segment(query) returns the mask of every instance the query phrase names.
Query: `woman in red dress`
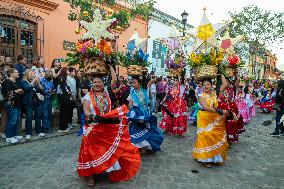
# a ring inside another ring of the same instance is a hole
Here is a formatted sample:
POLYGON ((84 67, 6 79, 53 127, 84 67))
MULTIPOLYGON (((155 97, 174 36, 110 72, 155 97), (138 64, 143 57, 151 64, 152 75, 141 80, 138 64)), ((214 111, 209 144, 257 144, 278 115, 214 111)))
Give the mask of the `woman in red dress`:
POLYGON ((235 92, 238 87, 240 79, 237 75, 232 76, 234 77, 228 78, 227 78, 226 82, 224 77, 222 77, 222 82, 227 84, 222 85, 227 87, 219 94, 218 103, 218 108, 222 109, 223 110, 231 110, 234 114, 236 119, 232 120, 227 120, 225 125, 227 134, 228 142, 234 142, 238 141, 238 134, 239 134, 245 131, 244 126, 243 119, 239 112, 238 108, 235 101, 235 92))
POLYGON ((164 129, 166 133, 181 135, 185 134, 187 130, 187 120, 186 104, 185 97, 184 92, 185 94, 185 88, 184 84, 180 84, 178 78, 174 78, 173 85, 168 88, 167 94, 165 98, 162 102, 161 105, 165 100, 165 103, 162 108, 162 119, 160 123, 160 128, 164 129), (164 111, 166 107, 167 111, 164 111))
POLYGON ((79 154, 78 161, 77 171, 80 177, 89 177, 89 185, 93 186, 95 182, 92 176, 95 174, 99 174, 107 172, 109 177, 109 180, 114 182, 128 180, 135 176, 140 166, 140 157, 138 149, 131 144, 125 115, 128 111, 127 107, 124 105, 113 110, 111 110, 111 101, 107 92, 104 88, 102 77, 95 76, 92 80, 92 90, 86 94, 82 100, 85 119, 85 124, 84 124, 82 141, 79 154))

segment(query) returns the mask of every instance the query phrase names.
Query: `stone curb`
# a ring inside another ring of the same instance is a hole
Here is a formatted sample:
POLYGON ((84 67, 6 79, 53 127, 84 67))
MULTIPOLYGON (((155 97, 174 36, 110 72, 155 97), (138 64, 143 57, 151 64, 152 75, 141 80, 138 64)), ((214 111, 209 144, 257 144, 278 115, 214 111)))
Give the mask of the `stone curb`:
POLYGON ((47 135, 43 137, 38 137, 31 140, 25 140, 25 139, 23 140, 18 143, 14 144, 6 143, 5 141, 5 144, 0 146, 0 148, 4 148, 6 147, 18 145, 22 144, 31 143, 37 141, 49 139, 63 136, 74 134, 78 132, 79 131, 71 131, 67 133, 63 133, 57 134, 59 133, 52 135, 47 135))

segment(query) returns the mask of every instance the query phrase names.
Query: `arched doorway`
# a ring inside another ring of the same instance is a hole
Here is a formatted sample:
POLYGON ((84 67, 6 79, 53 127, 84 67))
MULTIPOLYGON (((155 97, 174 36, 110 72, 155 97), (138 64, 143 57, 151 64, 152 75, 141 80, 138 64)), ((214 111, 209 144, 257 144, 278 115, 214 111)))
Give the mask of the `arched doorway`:
POLYGON ((26 19, 22 19, 18 17, 3 14, 1 15, 0 16, 0 55, 9 56, 13 58, 15 63, 18 55, 20 55, 20 54, 24 56, 28 59, 28 63, 31 64, 33 60, 36 55, 36 23, 26 19))

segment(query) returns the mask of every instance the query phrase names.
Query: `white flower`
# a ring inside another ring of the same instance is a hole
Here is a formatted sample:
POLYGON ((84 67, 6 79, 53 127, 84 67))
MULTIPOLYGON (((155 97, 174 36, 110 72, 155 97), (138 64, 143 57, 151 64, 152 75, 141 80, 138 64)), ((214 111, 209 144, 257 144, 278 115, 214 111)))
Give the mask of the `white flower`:
POLYGON ((103 18, 101 14, 99 9, 96 9, 94 13, 93 20, 92 22, 80 21, 80 24, 88 31, 79 38, 82 40, 92 39, 95 40, 97 43, 101 38, 108 39, 114 39, 114 36, 106 29, 116 20, 115 18, 111 19, 103 20, 103 18))

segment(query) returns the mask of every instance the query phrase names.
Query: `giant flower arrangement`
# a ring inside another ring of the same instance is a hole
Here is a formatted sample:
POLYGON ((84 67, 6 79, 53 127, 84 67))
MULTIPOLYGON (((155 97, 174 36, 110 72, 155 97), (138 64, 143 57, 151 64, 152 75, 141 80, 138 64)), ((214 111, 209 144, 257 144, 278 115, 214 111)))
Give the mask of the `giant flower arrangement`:
POLYGON ((188 65, 192 68, 196 68, 202 65, 214 65, 219 66, 223 59, 223 52, 215 48, 211 48, 209 52, 197 52, 199 53, 192 52, 188 58, 187 61, 188 65))
POLYGON ((122 66, 127 68, 127 71, 128 75, 133 75, 131 76, 138 75, 143 75, 143 72, 146 67, 150 65, 150 62, 148 61, 149 55, 143 52, 144 51, 140 48, 138 49, 136 49, 131 52, 132 51, 127 51, 127 52, 124 57, 122 62, 122 66))
POLYGON ((126 55, 126 59, 124 59, 124 61, 123 66, 127 67, 131 65, 136 65, 144 67, 150 66, 148 65, 150 64, 148 60, 149 56, 148 54, 144 53, 142 49, 140 47, 138 50, 134 50, 131 54, 131 52, 127 52, 126 55))
POLYGON ((66 62, 70 65, 80 65, 80 68, 84 68, 87 73, 100 73, 104 75, 107 74, 109 68, 108 65, 112 65, 113 66, 119 64, 121 59, 125 58, 124 57, 123 53, 117 52, 112 52, 108 41, 114 38, 112 32, 111 34, 110 27, 117 21, 114 19, 104 19, 101 14, 98 8, 94 13, 94 17, 92 21, 88 22, 84 21, 80 21, 81 25, 86 31, 79 39, 75 46, 72 53, 67 54, 66 62))
POLYGON ((167 67, 169 70, 169 75, 173 77, 177 77, 181 76, 183 69, 184 68, 186 64, 185 63, 185 59, 182 55, 177 53, 178 54, 176 54, 172 57, 170 56, 166 58, 165 63, 167 67))
POLYGON ((76 48, 74 49, 72 53, 67 53, 67 58, 64 60, 69 63, 70 66, 74 65, 78 65, 81 67, 79 68, 84 68, 92 59, 96 59, 96 58, 104 60, 106 63, 111 65, 112 66, 118 65, 122 59, 125 59, 125 55, 123 53, 119 52, 112 52, 108 42, 102 39, 95 45, 93 41, 92 40, 84 41, 79 40, 76 44, 76 48))
POLYGON ((179 55, 176 55, 174 58, 170 57, 168 57, 165 61, 166 66, 170 69, 173 69, 184 68, 186 64, 185 65, 185 60, 183 56, 179 55))

